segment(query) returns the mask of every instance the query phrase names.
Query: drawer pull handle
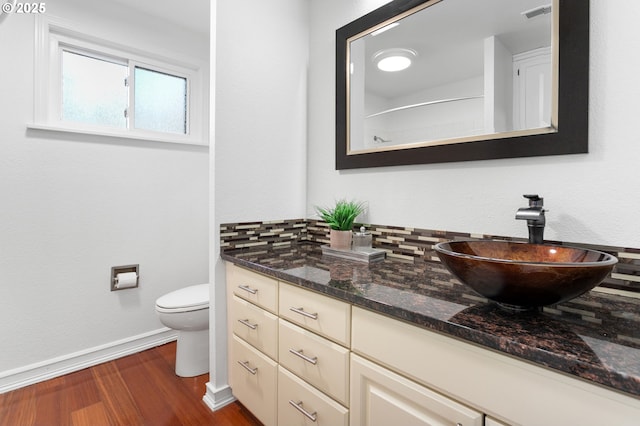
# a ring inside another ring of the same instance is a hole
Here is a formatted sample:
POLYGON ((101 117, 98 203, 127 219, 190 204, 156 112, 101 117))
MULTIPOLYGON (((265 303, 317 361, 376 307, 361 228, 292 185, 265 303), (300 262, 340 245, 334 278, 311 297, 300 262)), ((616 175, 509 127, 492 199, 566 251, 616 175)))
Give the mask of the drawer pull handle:
POLYGON ((256 294, 258 291, 258 289, 253 289, 250 287, 246 285, 240 285, 237 287, 251 294, 256 294))
POLYGON ((290 405, 291 405, 295 408, 306 417, 312 421, 312 422, 316 422, 317 420, 317 412, 309 413, 308 411, 303 408, 303 405, 302 401, 296 402, 292 400, 289 400, 290 405))
POLYGON ((301 349, 297 351, 293 349, 289 349, 289 352, 299 357, 305 361, 315 365, 317 364, 317 357, 313 357, 313 358, 307 356, 303 354, 303 350, 301 349))
POLYGON ((310 318, 317 321, 318 315, 317 313, 309 313, 305 311, 304 310, 301 306, 301 308, 297 308, 291 307, 290 310, 294 312, 304 316, 310 318))
POLYGON ((251 329, 254 330, 258 327, 258 324, 251 324, 249 321, 249 319, 244 320, 240 319, 238 319, 238 323, 239 322, 251 329))
POLYGON ((257 367, 253 368, 249 367, 249 361, 243 361, 245 362, 239 361, 237 361, 240 365, 253 375, 256 375, 258 370, 258 368, 257 367))

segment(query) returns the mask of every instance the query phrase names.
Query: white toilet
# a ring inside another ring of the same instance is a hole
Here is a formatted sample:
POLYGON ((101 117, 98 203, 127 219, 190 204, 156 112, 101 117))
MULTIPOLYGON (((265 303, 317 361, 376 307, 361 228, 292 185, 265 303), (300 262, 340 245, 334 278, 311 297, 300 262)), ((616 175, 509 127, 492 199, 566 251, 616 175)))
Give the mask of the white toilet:
POLYGON ((209 369, 209 298, 210 284, 201 284, 187 287, 171 292, 157 299, 155 308, 160 320, 165 326, 178 331, 175 372, 179 377, 191 377, 207 373, 209 369))

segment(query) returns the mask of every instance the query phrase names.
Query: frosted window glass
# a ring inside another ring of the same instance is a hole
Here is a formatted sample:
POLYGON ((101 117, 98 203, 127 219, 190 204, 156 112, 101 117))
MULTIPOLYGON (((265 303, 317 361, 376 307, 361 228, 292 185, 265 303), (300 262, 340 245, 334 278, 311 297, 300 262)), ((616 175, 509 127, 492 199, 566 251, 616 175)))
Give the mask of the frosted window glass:
POLYGON ((185 78, 175 76, 142 68, 135 67, 135 128, 164 132, 187 134, 187 82, 185 78))
POLYGON ((124 83, 128 73, 127 66, 63 50, 62 57, 62 116, 63 120, 123 128, 127 128, 127 120, 124 114, 128 104, 128 90, 124 83))

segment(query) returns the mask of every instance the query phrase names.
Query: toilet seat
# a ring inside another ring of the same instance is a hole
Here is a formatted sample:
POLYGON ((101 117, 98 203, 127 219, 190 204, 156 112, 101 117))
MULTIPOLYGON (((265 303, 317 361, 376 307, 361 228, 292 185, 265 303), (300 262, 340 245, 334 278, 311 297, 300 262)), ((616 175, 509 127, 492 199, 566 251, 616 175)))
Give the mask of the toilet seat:
POLYGON ((171 313, 194 311, 209 308, 209 294, 210 284, 201 284, 187 287, 171 292, 157 299, 156 304, 156 309, 158 312, 171 313))

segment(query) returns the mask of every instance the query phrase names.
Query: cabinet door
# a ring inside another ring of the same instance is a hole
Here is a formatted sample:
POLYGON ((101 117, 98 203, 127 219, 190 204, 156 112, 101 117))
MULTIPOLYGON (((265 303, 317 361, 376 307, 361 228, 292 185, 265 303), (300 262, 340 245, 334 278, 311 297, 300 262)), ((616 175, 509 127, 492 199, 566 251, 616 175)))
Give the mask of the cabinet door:
POLYGON ((276 417, 277 369, 277 364, 272 360, 234 335, 232 336, 229 366, 230 384, 234 396, 263 423, 267 426, 276 425, 276 417))
POLYGON ((453 425, 470 426, 483 426, 484 415, 422 386, 354 354, 351 355, 351 389, 350 426, 377 426, 400 425, 449 426, 453 425))
POLYGON ((520 130, 551 126, 551 95, 552 77, 551 54, 547 47, 531 52, 514 56, 513 66, 514 70, 514 124, 515 130, 520 130))
POLYGON ((278 378, 278 426, 348 426, 348 410, 290 372, 280 366, 278 378))

